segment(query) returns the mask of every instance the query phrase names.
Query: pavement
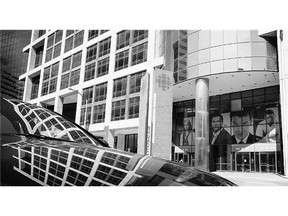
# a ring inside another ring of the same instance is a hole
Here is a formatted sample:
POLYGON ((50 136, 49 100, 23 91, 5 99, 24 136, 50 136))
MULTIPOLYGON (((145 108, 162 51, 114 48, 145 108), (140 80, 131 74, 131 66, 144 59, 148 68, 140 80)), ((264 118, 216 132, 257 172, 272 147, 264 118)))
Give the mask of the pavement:
POLYGON ((236 172, 224 172, 226 171, 221 172, 217 171, 219 172, 212 172, 227 179, 233 182, 239 186, 288 186, 288 176, 282 176, 278 174, 272 173, 256 173, 236 172))

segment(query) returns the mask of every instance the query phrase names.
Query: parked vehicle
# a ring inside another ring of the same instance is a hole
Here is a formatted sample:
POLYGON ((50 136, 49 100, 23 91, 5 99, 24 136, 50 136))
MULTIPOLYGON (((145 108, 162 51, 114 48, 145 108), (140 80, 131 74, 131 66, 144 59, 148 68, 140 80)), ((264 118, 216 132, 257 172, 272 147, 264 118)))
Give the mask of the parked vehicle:
POLYGON ((215 174, 203 171, 174 162, 161 159, 149 156, 130 153, 111 148, 102 140, 96 137, 78 125, 70 121, 64 117, 50 110, 17 100, 7 99, 1 98, 1 186, 23 185, 66 186, 162 186, 236 186, 234 183, 215 174))

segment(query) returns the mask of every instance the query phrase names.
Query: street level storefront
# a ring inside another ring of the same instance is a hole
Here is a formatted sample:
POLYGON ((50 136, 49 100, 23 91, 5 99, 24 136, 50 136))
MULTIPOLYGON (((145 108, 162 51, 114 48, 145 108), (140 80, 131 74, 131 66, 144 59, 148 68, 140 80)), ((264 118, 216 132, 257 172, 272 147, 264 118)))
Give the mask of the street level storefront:
MULTIPOLYGON (((269 87, 256 89, 213 96, 209 96, 209 171, 228 171, 251 172, 262 172, 283 173, 283 148, 281 138, 281 122, 279 96, 280 94, 278 85, 269 87)), ((185 101, 177 102, 173 103, 173 127, 172 131, 173 135, 172 160, 192 166, 195 166, 195 99, 185 101)))

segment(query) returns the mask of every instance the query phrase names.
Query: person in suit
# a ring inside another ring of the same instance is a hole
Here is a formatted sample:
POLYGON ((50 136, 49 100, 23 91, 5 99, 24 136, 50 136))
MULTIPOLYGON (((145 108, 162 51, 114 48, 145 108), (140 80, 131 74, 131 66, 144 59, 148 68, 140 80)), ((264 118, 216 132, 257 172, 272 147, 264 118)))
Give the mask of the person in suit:
POLYGON ((180 146, 184 146, 191 145, 195 142, 194 141, 192 127, 192 125, 189 119, 185 119, 183 122, 184 131, 183 132, 180 136, 180 146))
POLYGON ((275 119, 275 115, 272 109, 267 109, 265 115, 265 120, 262 121, 258 124, 256 132, 256 135, 264 139, 260 140, 263 142, 263 141, 268 142, 280 142, 280 129, 278 124, 276 124, 275 119))
POLYGON ((246 111, 243 111, 242 114, 240 110, 240 112, 232 112, 231 115, 231 123, 233 127, 233 135, 231 139, 233 145, 234 144, 251 144, 256 142, 261 139, 260 138, 259 136, 251 134, 249 131, 249 128, 252 124, 252 117, 250 113, 246 111))
POLYGON ((214 114, 211 118, 211 132, 209 138, 210 136, 210 156, 211 158, 210 169, 214 171, 216 168, 216 164, 223 163, 227 163, 230 156, 230 152, 231 136, 223 127, 223 116, 220 114, 214 114))

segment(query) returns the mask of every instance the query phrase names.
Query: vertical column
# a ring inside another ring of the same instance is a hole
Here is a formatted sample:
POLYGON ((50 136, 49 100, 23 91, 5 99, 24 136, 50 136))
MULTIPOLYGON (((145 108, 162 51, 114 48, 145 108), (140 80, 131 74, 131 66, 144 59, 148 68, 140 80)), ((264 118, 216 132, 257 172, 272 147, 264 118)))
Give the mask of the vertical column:
MULTIPOLYGON (((26 101, 30 100, 32 87, 32 80, 28 75, 25 80, 25 84, 23 96, 23 100, 26 101)), ((40 90, 41 89, 37 90, 40 91, 40 90)))
POLYGON ((195 165, 196 167, 204 170, 208 170, 209 168, 209 80, 205 78, 201 78, 196 80, 196 95, 195 100, 196 104, 195 125, 195 165))
POLYGON ((125 145, 125 134, 118 134, 117 149, 122 150, 124 151, 125 145))
POLYGON ((148 126, 147 131, 147 141, 151 138, 151 155, 157 157, 164 159, 171 160, 172 132, 172 119, 173 97, 173 81, 174 83, 173 74, 171 71, 162 70, 154 68, 154 72, 153 85, 151 89, 150 93, 152 93, 152 103, 149 102, 150 111, 151 115, 151 121, 148 126), (150 132, 150 137, 148 136, 150 132))
POLYGON ((62 97, 56 96, 55 99, 55 103, 54 101, 55 106, 54 107, 54 111, 60 114, 64 113, 63 112, 63 108, 64 98, 62 97))
POLYGON ((76 112, 75 117, 75 123, 80 125, 81 112, 82 102, 83 93, 83 89, 81 89, 78 91, 77 98, 76 112))
POLYGON ((281 107, 282 133, 283 155, 284 175, 288 177, 288 128, 287 124, 288 120, 288 102, 287 95, 286 95, 288 91, 288 63, 287 59, 288 55, 288 31, 279 30, 281 31, 277 31, 278 51, 279 70, 280 86, 280 95, 281 107))
POLYGON ((110 147, 113 147, 114 145, 114 138, 115 132, 114 130, 110 130, 109 127, 110 126, 105 126, 104 129, 104 135, 103 139, 108 143, 110 147))
POLYGON ((115 57, 116 45, 117 35, 115 31, 111 31, 111 43, 109 59, 109 68, 107 86, 106 100, 105 117, 105 125, 109 125, 111 121, 112 104, 113 94, 113 86, 114 82, 113 77, 115 66, 115 57))
POLYGON ((139 117, 138 136, 138 140, 137 153, 140 154, 150 154, 150 139, 146 137, 150 136, 150 130, 148 133, 148 126, 149 106, 149 91, 150 75, 151 74, 147 73, 142 77, 141 82, 140 100, 139 107, 139 117))

